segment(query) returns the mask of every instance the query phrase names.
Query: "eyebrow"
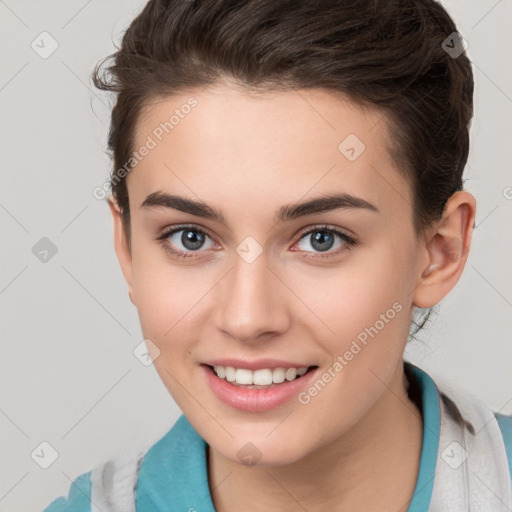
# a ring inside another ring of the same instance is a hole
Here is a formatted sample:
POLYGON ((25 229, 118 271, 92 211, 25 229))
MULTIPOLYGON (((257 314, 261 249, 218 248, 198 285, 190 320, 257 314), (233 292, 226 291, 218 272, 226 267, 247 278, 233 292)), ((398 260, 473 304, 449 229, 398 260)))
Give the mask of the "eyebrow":
MULTIPOLYGON (((274 218, 275 223, 290 221, 309 215, 340 209, 363 209, 376 212, 380 211, 376 206, 361 198, 344 193, 337 193, 320 196, 304 202, 292 203, 282 206, 277 212, 274 218)), ((212 220, 227 225, 226 219, 222 212, 203 202, 185 198, 177 195, 173 195, 158 191, 148 195, 142 203, 140 207, 145 209, 160 208, 166 208, 178 210, 182 212, 212 220)))

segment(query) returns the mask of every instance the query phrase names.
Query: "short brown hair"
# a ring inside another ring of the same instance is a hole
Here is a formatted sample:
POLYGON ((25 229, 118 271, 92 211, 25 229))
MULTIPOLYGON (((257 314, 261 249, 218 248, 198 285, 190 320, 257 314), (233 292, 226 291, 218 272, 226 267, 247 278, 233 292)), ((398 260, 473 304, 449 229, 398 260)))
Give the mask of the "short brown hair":
POLYGON ((97 64, 92 75, 96 88, 116 93, 116 101, 112 113, 108 145, 114 164, 111 182, 112 193, 122 211, 128 238, 130 215, 126 180, 114 176, 114 171, 126 165, 133 151, 135 127, 142 108, 154 98, 214 84, 226 78, 254 91, 318 88, 344 93, 353 99, 378 106, 386 112, 392 137, 397 143, 400 166, 412 185, 414 222, 417 233, 441 216, 447 199, 462 186, 462 174, 469 152, 469 126, 473 112, 473 76, 470 62, 464 52, 455 58, 443 49, 442 43, 457 30, 453 21, 441 5, 432 0, 150 0, 126 31, 120 49, 97 64))

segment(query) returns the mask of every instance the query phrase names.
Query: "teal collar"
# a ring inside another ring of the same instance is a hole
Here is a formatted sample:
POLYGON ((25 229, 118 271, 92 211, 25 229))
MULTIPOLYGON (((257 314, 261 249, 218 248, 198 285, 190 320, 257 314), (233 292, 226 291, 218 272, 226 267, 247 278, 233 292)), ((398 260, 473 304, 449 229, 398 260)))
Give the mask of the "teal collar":
POLYGON ((181 415, 168 433, 150 448, 143 460, 141 465, 136 493, 136 510, 173 510, 215 512, 209 489, 207 470, 207 444, 193 428, 185 416, 181 415))
POLYGON ((440 430, 440 418, 439 397, 437 388, 431 377, 422 370, 415 366, 409 363, 404 363, 404 368, 415 380, 421 392, 421 401, 423 421, 423 438, 419 469, 416 485, 410 505, 407 512, 424 512, 428 510, 432 494, 438 450, 440 430))

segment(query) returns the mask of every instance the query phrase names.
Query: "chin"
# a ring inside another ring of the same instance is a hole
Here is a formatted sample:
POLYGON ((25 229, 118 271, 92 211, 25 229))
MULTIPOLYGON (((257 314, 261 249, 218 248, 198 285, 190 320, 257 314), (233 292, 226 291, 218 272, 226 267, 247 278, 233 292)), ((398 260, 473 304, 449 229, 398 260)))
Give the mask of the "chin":
POLYGON ((268 439, 263 439, 259 440, 254 438, 239 438, 224 446, 219 446, 211 445, 214 450, 234 463, 242 466, 251 467, 278 467, 285 466, 296 463, 308 455, 308 451, 304 449, 304 445, 296 446, 296 441, 294 441, 294 446, 286 445, 284 438, 277 438, 272 442, 268 439))

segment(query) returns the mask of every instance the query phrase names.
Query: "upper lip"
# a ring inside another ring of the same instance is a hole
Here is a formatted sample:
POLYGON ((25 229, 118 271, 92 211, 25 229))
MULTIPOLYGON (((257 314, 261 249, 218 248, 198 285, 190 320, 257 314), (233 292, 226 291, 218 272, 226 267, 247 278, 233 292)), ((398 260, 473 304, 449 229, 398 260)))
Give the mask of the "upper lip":
POLYGON ((285 368, 300 368, 304 367, 308 368, 312 365, 281 360, 268 358, 249 361, 240 359, 227 358, 225 359, 217 359, 206 361, 203 364, 214 366, 232 367, 242 369, 256 370, 263 369, 272 369, 280 367, 285 368))

